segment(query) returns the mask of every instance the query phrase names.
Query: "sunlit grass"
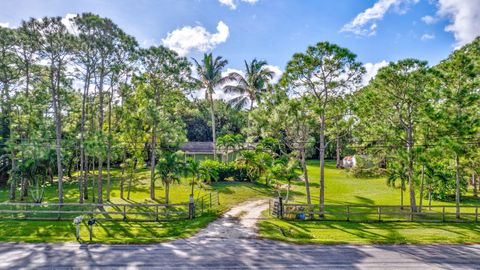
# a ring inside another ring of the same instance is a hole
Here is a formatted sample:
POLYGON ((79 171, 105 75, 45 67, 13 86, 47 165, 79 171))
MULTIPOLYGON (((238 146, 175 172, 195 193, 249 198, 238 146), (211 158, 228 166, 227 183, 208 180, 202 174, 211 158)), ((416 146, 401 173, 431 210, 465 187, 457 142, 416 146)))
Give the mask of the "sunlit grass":
POLYGON ((258 224, 261 236, 266 238, 297 243, 336 244, 342 243, 357 244, 443 244, 468 243, 480 243, 480 224, 476 223, 429 223, 407 222, 373 223, 340 222, 320 221, 287 221, 275 219, 270 219, 262 221, 258 224))

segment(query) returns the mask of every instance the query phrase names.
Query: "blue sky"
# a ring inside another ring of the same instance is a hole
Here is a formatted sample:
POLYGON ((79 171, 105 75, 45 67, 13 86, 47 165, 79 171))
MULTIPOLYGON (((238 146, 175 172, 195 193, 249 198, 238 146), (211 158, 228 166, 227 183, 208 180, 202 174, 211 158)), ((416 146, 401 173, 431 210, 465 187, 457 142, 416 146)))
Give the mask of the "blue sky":
POLYGON ((198 57, 205 51, 211 51, 228 59, 230 68, 243 69, 243 59, 259 58, 267 60, 270 64, 283 69, 293 53, 304 51, 306 47, 320 41, 329 41, 348 48, 358 55, 358 59, 364 63, 370 63, 372 69, 387 62, 409 57, 427 60, 434 65, 447 56, 457 46, 467 43, 480 33, 480 0, 340 0, 332 1, 310 0, 135 0, 77 0, 73 1, 47 0, 0 0, 0 26, 16 27, 24 19, 31 17, 56 16, 86 12, 92 12, 112 19, 128 33, 136 37, 142 46, 164 44, 189 57, 198 57))

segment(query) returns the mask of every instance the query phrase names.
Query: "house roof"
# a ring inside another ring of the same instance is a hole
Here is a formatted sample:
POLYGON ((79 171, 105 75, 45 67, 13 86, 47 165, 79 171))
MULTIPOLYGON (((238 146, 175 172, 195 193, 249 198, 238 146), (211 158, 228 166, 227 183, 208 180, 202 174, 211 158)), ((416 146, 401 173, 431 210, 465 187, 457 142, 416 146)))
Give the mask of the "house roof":
POLYGON ((182 146, 181 145, 180 150, 186 153, 212 153, 213 155, 213 142, 187 142, 182 146))

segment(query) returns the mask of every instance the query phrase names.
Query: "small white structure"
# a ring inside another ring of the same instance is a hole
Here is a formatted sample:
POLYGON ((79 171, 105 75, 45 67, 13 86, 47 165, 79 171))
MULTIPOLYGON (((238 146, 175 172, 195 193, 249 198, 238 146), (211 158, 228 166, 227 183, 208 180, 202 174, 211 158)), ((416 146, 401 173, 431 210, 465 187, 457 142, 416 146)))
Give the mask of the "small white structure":
POLYGON ((74 218, 73 223, 75 224, 76 228, 76 239, 79 240, 80 236, 80 224, 81 224, 83 220, 83 216, 76 216, 78 217, 74 218))
POLYGON ((345 156, 343 159, 343 167, 346 168, 350 168, 354 167, 356 163, 355 156, 345 156))

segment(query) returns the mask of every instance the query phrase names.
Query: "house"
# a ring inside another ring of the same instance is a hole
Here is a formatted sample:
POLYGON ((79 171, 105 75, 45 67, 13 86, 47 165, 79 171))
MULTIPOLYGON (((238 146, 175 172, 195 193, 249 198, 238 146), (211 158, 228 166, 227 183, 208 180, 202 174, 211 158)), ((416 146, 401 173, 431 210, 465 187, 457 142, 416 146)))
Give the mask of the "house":
MULTIPOLYGON (((186 157, 190 157, 196 160, 214 159, 214 146, 213 142, 187 142, 180 147, 180 151, 184 152, 186 157)), ((216 150, 217 156, 218 161, 230 161, 235 160, 240 149, 244 150, 249 149, 255 149, 255 145, 251 144, 245 144, 232 148, 228 148, 228 153, 226 148, 217 146, 216 150)))
POLYGON ((186 142, 185 144, 180 147, 180 150, 185 153, 185 157, 190 157, 196 160, 213 159, 214 151, 214 146, 213 142, 186 142))

